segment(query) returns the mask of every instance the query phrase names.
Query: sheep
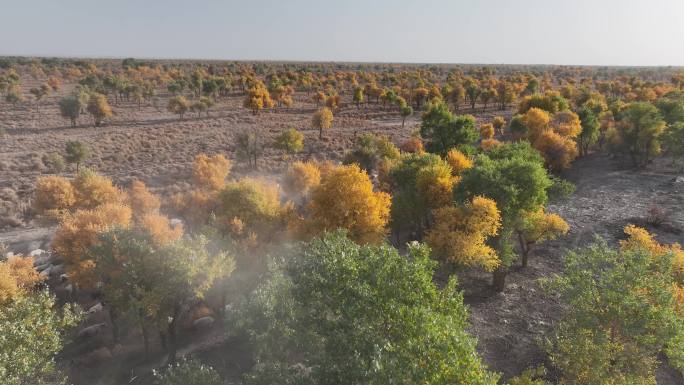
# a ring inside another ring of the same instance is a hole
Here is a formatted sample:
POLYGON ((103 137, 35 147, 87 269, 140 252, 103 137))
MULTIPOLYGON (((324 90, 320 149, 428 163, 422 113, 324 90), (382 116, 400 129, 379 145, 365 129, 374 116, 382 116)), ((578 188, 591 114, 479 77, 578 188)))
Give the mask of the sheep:
POLYGON ((48 262, 46 263, 44 263, 37 266, 35 266, 35 269, 40 272, 52 266, 52 263, 48 262))
POLYGON ((79 340, 84 339, 86 339, 94 337, 101 333, 107 326, 107 324, 105 323, 100 323, 90 326, 89 326, 83 329, 78 332, 77 337, 79 340))
POLYGON ((39 257, 46 253, 46 251, 42 249, 36 249, 27 254, 31 257, 35 257, 33 258, 39 257))
POLYGON ((71 298, 73 294, 74 288, 72 284, 70 282, 69 284, 65 286, 65 291, 67 294, 68 298, 71 298))
POLYGON ((192 324, 195 329, 206 329, 210 328, 213 324, 214 322, 214 318, 209 316, 205 316, 194 320, 192 324))
POLYGON ((54 267, 52 264, 48 264, 50 265, 44 269, 45 270, 40 271, 40 276, 45 277, 49 277, 51 273, 51 272, 54 267))
POLYGON ((52 262, 53 259, 51 255, 47 254, 45 254, 33 259, 35 260, 34 261, 33 263, 35 267, 39 266, 52 262))
POLYGON ((89 308, 86 314, 90 315, 101 311, 103 310, 103 304, 100 302, 98 302, 98 303, 89 308))
POLYGON ((59 265, 54 265, 50 273, 52 275, 61 275, 64 273, 65 269, 65 268, 64 264, 57 264, 59 265))

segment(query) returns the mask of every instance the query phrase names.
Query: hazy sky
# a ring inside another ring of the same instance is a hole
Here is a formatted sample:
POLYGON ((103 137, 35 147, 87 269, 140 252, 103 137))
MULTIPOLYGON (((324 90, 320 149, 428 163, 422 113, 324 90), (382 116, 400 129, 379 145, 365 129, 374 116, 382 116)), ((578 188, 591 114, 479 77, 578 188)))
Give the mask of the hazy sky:
POLYGON ((0 0, 3 15, 0 24, 0 55, 146 57, 290 60, 416 62, 643 65, 684 65, 684 0, 264 0, 258 1, 180 0, 0 0))

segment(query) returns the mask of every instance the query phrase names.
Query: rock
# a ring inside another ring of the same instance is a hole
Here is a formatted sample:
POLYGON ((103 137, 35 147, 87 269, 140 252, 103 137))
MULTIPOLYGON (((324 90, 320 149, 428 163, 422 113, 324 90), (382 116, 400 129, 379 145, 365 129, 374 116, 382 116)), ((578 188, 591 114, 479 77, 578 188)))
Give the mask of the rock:
POLYGON ((205 329, 209 328, 213 325, 214 321, 214 317, 207 316, 205 317, 199 318, 194 321, 193 322, 193 327, 197 329, 205 329))

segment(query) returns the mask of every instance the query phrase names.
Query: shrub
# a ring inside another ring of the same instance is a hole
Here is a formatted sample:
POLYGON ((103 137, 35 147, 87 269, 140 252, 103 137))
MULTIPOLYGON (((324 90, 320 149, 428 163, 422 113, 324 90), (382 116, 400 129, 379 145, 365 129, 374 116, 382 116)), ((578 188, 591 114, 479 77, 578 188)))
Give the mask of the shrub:
POLYGON ((284 131, 275 139, 274 147, 283 151, 288 155, 292 155, 297 153, 301 151, 304 147, 304 135, 298 131, 294 127, 284 131))
POLYGON ((154 371, 155 385, 224 385, 225 383, 214 369, 195 360, 187 360, 167 367, 161 371, 154 371))
POLYGON ((42 159, 43 163, 47 166, 52 173, 60 173, 64 171, 66 167, 66 164, 64 159, 60 154, 56 153, 50 153, 44 155, 42 159))
POLYGON ((551 176, 550 178, 552 182, 551 186, 548 188, 547 193, 550 201, 560 201, 566 199, 575 192, 576 186, 571 182, 556 176, 551 176))

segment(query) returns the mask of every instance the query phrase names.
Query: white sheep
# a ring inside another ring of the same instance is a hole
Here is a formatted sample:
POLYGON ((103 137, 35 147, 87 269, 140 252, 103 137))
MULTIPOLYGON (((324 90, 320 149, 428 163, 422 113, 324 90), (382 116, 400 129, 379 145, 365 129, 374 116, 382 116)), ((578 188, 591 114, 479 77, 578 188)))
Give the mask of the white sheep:
POLYGON ((89 326, 79 331, 77 335, 78 339, 82 339, 91 338, 98 335, 98 334, 107 327, 106 323, 100 323, 90 326, 89 326))
POLYGON ((28 254, 31 257, 39 257, 45 253, 46 253, 46 251, 42 249, 36 249, 32 251, 28 254))

